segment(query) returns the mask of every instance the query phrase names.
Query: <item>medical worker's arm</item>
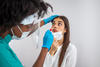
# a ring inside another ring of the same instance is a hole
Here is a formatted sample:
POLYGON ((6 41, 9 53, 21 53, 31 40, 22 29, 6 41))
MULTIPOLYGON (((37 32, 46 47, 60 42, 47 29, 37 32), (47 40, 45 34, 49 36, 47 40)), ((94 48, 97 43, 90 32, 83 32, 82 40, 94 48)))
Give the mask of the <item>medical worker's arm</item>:
POLYGON ((52 21, 55 17, 60 16, 58 15, 53 15, 49 17, 45 19, 43 19, 40 23, 40 27, 52 21))
POLYGON ((33 24, 35 23, 33 23, 29 25, 28 25, 30 28, 32 24, 32 28, 31 28, 32 30, 28 36, 30 35, 38 29, 38 28, 43 26, 44 25, 45 25, 50 22, 56 17, 59 15, 53 15, 49 17, 45 19, 44 19, 39 23, 33 24))
POLYGON ((76 67, 77 54, 77 50, 75 46, 73 46, 69 53, 68 57, 66 58, 65 67, 76 67))
POLYGON ((42 48, 42 49, 39 56, 37 60, 33 66, 34 67, 43 67, 43 65, 46 55, 48 51, 48 49, 46 48, 42 48))
POLYGON ((43 67, 44 61, 47 53, 50 49, 51 46, 53 42, 53 38, 54 38, 51 32, 51 31, 48 30, 45 34, 43 40, 43 44, 42 49, 38 58, 36 62, 33 66, 34 67, 43 67))

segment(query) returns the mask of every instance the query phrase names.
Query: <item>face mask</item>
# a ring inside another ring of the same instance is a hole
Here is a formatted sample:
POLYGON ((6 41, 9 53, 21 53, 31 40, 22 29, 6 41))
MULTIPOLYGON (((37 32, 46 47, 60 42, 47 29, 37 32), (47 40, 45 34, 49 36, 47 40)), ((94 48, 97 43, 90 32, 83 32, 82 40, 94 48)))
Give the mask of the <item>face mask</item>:
POLYGON ((52 31, 52 33, 55 39, 56 37, 56 40, 61 40, 63 36, 62 33, 63 32, 57 32, 53 33, 52 31))
MULTIPOLYGON (((33 24, 35 21, 36 23, 37 18, 38 20, 37 16, 37 13, 36 13, 34 14, 33 14, 25 18, 25 19, 20 23, 24 25, 33 24)), ((12 39, 18 39, 16 40, 22 39, 26 37, 27 37, 30 32, 31 31, 25 32, 23 32, 18 25, 17 26, 21 32, 22 34, 22 36, 21 37, 17 37, 14 33, 12 29, 11 30, 13 34, 12 39)))
POLYGON ((14 40, 19 40, 24 38, 27 37, 30 32, 31 31, 26 32, 22 32, 21 28, 17 25, 17 26, 21 32, 22 33, 21 37, 17 37, 14 33, 12 29, 11 28, 12 35, 13 33, 12 40, 16 39, 14 40))

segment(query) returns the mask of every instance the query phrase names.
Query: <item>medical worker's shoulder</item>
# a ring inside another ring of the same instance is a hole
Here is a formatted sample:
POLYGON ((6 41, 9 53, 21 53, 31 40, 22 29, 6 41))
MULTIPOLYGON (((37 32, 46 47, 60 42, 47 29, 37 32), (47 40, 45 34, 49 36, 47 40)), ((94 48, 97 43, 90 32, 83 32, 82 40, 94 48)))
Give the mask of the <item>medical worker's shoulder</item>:
POLYGON ((4 51, 8 48, 6 46, 8 45, 3 42, 0 42, 0 53, 4 53, 4 51))

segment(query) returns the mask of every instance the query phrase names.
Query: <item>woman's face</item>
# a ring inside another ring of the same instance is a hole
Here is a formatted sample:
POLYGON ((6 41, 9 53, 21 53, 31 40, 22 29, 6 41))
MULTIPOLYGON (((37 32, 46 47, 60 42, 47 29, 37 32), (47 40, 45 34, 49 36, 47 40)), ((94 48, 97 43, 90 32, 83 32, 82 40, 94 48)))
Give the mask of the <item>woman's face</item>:
POLYGON ((52 23, 52 27, 51 28, 53 32, 62 32, 64 34, 66 31, 64 21, 60 18, 55 18, 52 23))

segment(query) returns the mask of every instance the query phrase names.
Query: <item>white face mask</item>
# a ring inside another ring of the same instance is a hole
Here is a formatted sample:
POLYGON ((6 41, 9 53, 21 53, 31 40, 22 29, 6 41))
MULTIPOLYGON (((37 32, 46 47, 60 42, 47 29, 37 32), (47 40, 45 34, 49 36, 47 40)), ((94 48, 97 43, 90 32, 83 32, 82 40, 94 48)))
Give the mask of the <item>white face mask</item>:
POLYGON ((54 33, 53 31, 52 33, 55 39, 56 37, 56 40, 61 40, 63 36, 62 33, 63 32, 56 32, 54 33))
POLYGON ((14 40, 19 40, 24 38, 27 37, 30 32, 31 31, 26 32, 22 32, 21 28, 17 25, 17 26, 21 32, 22 33, 21 37, 17 37, 14 33, 12 29, 11 28, 12 35, 13 33, 12 40, 16 39, 14 40))
MULTIPOLYGON (((33 14, 27 17, 23 20, 22 20, 21 24, 25 25, 32 24, 38 20, 37 15, 37 13, 36 13, 34 14, 33 14)), ((22 36, 21 37, 17 37, 14 33, 12 29, 11 28, 12 34, 13 34, 12 39, 18 39, 16 40, 22 39, 26 37, 27 37, 30 32, 31 31, 25 32, 24 33, 18 25, 17 26, 21 32, 22 34, 22 36)))

